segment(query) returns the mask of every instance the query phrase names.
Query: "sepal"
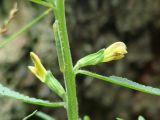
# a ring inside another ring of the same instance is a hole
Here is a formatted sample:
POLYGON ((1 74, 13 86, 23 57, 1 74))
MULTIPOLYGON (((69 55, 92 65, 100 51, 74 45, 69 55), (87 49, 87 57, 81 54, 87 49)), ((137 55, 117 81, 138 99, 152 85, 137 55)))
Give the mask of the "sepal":
POLYGON ((65 99, 65 90, 64 89, 58 80, 54 77, 50 71, 47 71, 45 78, 45 84, 54 92, 63 99, 65 99))
POLYGON ((89 55, 88 55, 83 58, 80 59, 76 64, 74 68, 76 70, 82 67, 88 66, 91 65, 95 65, 102 62, 102 61, 104 57, 104 53, 105 49, 102 49, 97 52, 89 55))

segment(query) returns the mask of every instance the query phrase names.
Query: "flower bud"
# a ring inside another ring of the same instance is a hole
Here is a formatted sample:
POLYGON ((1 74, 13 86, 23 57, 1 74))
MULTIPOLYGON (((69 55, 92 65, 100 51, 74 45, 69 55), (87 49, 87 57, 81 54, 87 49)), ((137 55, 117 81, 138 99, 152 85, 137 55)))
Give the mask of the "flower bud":
POLYGON ((95 53, 91 54, 88 55, 80 59, 76 64, 74 68, 75 71, 82 67, 88 66, 90 65, 94 65, 98 64, 102 62, 108 62, 113 60, 117 60, 122 58, 125 56, 123 55, 127 53, 126 46, 123 42, 117 42, 115 43, 114 43, 107 48, 106 49, 102 49, 95 53))
POLYGON ((28 66, 29 70, 39 79, 43 82, 45 82, 45 77, 47 73, 46 69, 44 67, 41 62, 39 58, 35 53, 31 52, 30 55, 31 58, 33 63, 34 63, 34 66, 28 66))
POLYGON ((114 60, 118 60, 124 57, 124 53, 125 55, 127 53, 127 49, 126 51, 127 48, 126 45, 122 42, 116 42, 114 43, 105 49, 104 54, 103 62, 108 62, 114 60))
POLYGON ((32 61, 34 64, 34 66, 28 66, 28 67, 33 74, 45 84, 54 92, 58 95, 63 99, 65 99, 65 91, 64 89, 57 79, 53 76, 51 72, 46 70, 42 64, 39 58, 35 53, 31 52, 30 54, 32 61))

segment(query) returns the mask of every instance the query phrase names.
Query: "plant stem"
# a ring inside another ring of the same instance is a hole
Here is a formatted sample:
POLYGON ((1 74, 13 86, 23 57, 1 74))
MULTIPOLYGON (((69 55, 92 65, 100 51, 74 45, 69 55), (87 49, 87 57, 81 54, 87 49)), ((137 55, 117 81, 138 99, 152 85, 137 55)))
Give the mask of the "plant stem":
POLYGON ((76 93, 75 75, 73 69, 73 64, 72 62, 70 48, 69 43, 67 30, 66 26, 65 11, 64 0, 58 0, 57 3, 56 11, 55 12, 56 20, 58 20, 58 23, 60 35, 62 46, 62 50, 63 52, 62 56, 64 60, 64 75, 66 91, 66 97, 67 111, 68 119, 71 120, 78 120, 78 109, 76 93))
POLYGON ((37 110, 35 110, 35 111, 24 118, 21 120, 26 120, 30 118, 31 117, 36 114, 37 110))
POLYGON ((5 45, 13 40, 21 34, 30 28, 36 23, 46 16, 47 14, 48 16, 48 14, 51 10, 52 9, 47 9, 49 10, 44 11, 41 15, 34 19, 29 23, 22 28, 18 31, 9 37, 1 41, 3 42, 0 42, 0 48, 3 48, 5 45))
POLYGON ((45 120, 55 120, 55 119, 47 114, 40 111, 38 111, 37 113, 36 111, 36 116, 37 116, 45 120))

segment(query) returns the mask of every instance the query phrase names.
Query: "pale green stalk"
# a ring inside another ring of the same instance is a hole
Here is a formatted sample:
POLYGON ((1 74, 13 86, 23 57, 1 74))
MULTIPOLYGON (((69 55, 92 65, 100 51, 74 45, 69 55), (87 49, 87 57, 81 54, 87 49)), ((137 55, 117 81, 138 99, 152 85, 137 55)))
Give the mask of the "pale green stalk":
POLYGON ((54 118, 50 116, 43 112, 38 111, 37 113, 36 111, 36 116, 37 116, 43 119, 44 120, 56 120, 54 118))
POLYGON ((52 10, 50 9, 47 10, 41 14, 41 15, 34 19, 29 23, 22 28, 18 31, 12 35, 7 38, 3 40, 2 41, 1 43, 0 41, 0 48, 3 48, 5 45, 13 40, 21 34, 25 32, 29 29, 36 23, 46 16, 47 14, 48 16, 48 13, 52 10))
POLYGON ((36 114, 37 110, 35 110, 35 111, 24 118, 21 120, 27 120, 32 117, 32 116, 36 114))
MULTIPOLYGON (((67 30, 66 26, 65 11, 64 0, 58 0, 56 6, 57 4, 56 9, 54 9, 55 16, 57 21, 58 21, 58 27, 60 35, 60 38, 62 46, 62 50, 63 54, 62 55, 64 62, 64 70, 63 72, 65 81, 66 93, 66 101, 68 120, 78 120, 78 109, 76 93, 75 75, 73 69, 73 64, 72 62, 70 48, 69 43, 67 30)), ((62 53, 57 53, 60 54, 62 53)))

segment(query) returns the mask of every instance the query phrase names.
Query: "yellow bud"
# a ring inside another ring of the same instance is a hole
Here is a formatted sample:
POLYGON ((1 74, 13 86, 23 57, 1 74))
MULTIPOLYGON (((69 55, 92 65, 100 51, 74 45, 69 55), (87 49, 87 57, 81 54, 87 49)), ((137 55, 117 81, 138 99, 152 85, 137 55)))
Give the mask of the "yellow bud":
POLYGON ((113 60, 117 60, 122 58, 125 56, 123 55, 127 53, 127 52, 126 48, 127 49, 126 45, 122 42, 116 42, 114 43, 107 48, 105 49, 104 54, 103 62, 108 62, 113 60))
POLYGON ((39 58, 35 53, 31 52, 30 51, 30 56, 32 61, 34 64, 34 66, 28 66, 29 70, 35 75, 37 75, 35 76, 43 82, 45 82, 45 76, 47 72, 43 65, 42 64, 39 58))

